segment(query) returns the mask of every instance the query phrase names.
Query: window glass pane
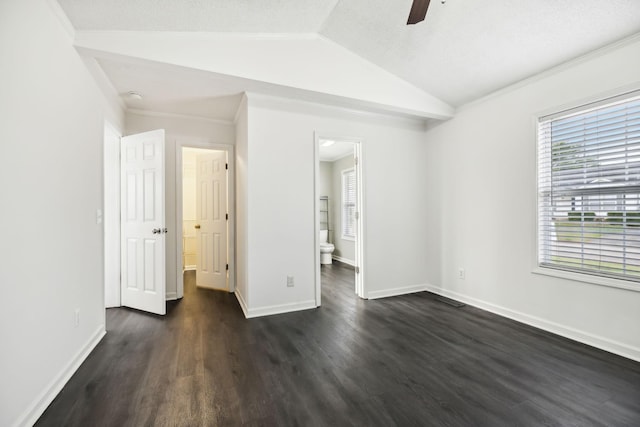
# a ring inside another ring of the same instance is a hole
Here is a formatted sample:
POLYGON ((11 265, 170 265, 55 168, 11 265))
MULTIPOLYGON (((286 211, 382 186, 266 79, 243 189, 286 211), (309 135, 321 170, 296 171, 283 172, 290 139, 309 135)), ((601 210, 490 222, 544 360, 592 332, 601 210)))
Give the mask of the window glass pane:
POLYGON ((543 267, 556 268, 631 280, 640 282, 640 96, 635 93, 625 97, 572 110, 566 114, 540 119, 538 130, 538 264, 543 267))
POLYGON ((356 201, 356 181, 355 170, 351 169, 342 172, 342 237, 355 238, 355 223, 356 201))

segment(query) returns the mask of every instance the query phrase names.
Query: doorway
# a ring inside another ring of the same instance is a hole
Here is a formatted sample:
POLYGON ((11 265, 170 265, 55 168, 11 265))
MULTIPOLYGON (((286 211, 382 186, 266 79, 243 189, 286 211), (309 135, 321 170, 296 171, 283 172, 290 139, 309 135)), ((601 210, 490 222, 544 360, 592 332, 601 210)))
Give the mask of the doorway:
POLYGON ((363 210, 363 168, 361 139, 316 134, 315 142, 315 193, 316 264, 316 305, 321 306, 322 290, 322 269, 329 269, 335 262, 353 268, 354 280, 354 293, 361 298, 366 298, 364 281, 363 230, 364 219, 363 210))
POLYGON ((235 290, 234 264, 233 223, 233 147, 196 141, 178 141, 176 145, 176 222, 177 237, 176 246, 177 298, 184 297, 184 272, 194 270, 197 287, 231 292, 235 290))
MULTIPOLYGON (((120 194, 121 186, 120 143, 121 135, 114 126, 105 123, 104 156, 104 186, 105 258, 105 307, 122 307, 121 288, 121 215, 120 194)), ((167 143, 169 146, 168 150, 174 151, 175 159, 170 160, 173 166, 167 165, 170 170, 182 171, 182 147, 203 148, 225 152, 228 163, 228 218, 228 258, 229 270, 227 274, 229 291, 235 292, 235 244, 234 173, 234 146, 225 144, 216 144, 206 139, 192 138, 169 138, 167 143)), ((171 222, 176 233, 165 234, 167 247, 172 246, 176 250, 168 261, 174 264, 176 273, 173 277, 176 285, 176 292, 166 295, 167 299, 183 298, 184 288, 182 264, 182 173, 171 173, 167 176, 170 181, 166 185, 167 193, 176 197, 167 208, 167 212, 173 211, 171 222)))

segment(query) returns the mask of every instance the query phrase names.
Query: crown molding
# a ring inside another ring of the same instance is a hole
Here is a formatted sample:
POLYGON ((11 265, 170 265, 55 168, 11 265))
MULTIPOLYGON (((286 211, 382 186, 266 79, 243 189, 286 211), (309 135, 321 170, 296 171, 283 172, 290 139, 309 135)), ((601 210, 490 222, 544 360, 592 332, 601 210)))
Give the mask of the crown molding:
POLYGON ((62 8, 59 3, 55 0, 45 0, 48 6, 71 40, 75 40, 76 32, 75 28, 62 8))
POLYGON ((293 111, 304 112, 326 116, 350 117, 356 120, 391 126, 395 126, 422 131, 426 130, 427 118, 407 115, 393 111, 386 111, 383 107, 379 109, 366 106, 348 99, 336 101, 332 98, 323 99, 307 98, 302 94, 288 96, 276 95, 253 92, 245 92, 247 100, 250 105, 263 106, 270 108, 280 108, 293 111))
MULTIPOLYGON (((163 38, 176 38, 206 40, 306 40, 317 40, 325 38, 316 33, 257 33, 190 31, 157 31, 109 30, 74 30, 78 38, 84 35, 95 36, 143 36, 163 38)), ((56 4, 58 3, 54 0, 47 0, 56 4)))
POLYGON ((235 114, 234 116, 233 123, 235 125, 237 125, 238 120, 243 108, 245 108, 247 104, 247 93, 243 91, 242 97, 235 114))
POLYGON ((227 126, 233 126, 234 122, 230 120, 217 119, 208 117, 175 113, 163 112, 148 110, 127 108, 126 111, 127 114, 134 114, 143 116, 154 117, 168 118, 181 119, 192 120, 216 124, 227 126))

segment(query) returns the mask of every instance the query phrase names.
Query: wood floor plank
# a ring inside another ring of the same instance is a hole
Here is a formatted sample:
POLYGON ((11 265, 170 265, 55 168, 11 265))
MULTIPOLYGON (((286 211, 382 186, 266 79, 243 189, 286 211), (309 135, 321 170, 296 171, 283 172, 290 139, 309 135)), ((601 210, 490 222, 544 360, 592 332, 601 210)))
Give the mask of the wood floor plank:
POLYGON ((439 302, 428 292, 365 302, 354 295, 354 271, 339 263, 322 267, 323 306, 319 309, 246 320, 233 294, 196 288, 192 272, 185 273, 185 298, 167 303, 167 315, 162 317, 124 308, 107 309, 107 334, 35 425, 40 426, 330 426, 357 425, 380 426, 640 426, 640 364, 469 306, 457 308, 439 302))

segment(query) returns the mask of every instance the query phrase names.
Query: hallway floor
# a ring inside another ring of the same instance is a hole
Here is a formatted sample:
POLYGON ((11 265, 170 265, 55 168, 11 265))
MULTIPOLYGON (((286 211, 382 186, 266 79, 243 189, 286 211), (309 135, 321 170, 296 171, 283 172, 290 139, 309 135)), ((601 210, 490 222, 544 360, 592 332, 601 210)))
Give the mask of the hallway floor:
POLYGON ((192 272, 185 275, 185 298, 169 303, 165 318, 124 308, 107 310, 107 334, 39 420, 37 426, 336 426, 349 425, 412 426, 640 426, 640 364, 468 306, 458 309, 435 300, 434 294, 423 293, 369 301, 358 299, 354 293, 353 270, 337 264, 322 267, 323 293, 322 308, 293 313, 246 320, 233 294, 197 289, 192 272))

